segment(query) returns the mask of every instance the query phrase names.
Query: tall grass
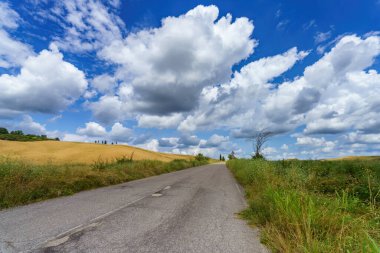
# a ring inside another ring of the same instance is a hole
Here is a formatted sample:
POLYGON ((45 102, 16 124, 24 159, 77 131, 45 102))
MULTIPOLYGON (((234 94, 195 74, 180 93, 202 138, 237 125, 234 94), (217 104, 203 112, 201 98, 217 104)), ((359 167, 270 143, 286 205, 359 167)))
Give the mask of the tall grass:
POLYGON ((60 165, 49 163, 42 165, 37 165, 29 163, 25 161, 3 158, 0 157, 0 209, 34 202, 50 198, 61 196, 70 195, 80 191, 120 183, 188 168, 203 165, 208 161, 186 160, 174 160, 170 162, 165 162, 150 160, 133 161, 131 157, 122 157, 112 161, 108 161, 100 158, 91 165, 81 164, 66 164, 60 165))
POLYGON ((238 180, 245 188, 249 202, 249 207, 240 214, 252 223, 262 228, 262 241, 266 244, 275 252, 379 252, 380 232, 380 161, 278 161, 274 162, 261 160, 230 160, 227 164, 238 180))

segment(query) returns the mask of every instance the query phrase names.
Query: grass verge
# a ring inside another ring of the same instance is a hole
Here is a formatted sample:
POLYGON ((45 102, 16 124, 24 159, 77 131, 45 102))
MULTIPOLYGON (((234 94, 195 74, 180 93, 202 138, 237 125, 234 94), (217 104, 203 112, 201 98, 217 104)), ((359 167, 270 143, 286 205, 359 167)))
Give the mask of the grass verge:
POLYGON ((279 161, 247 160, 228 160, 227 165, 245 189, 249 203, 249 207, 241 213, 242 217, 248 220, 251 224, 259 226, 261 230, 262 241, 275 252, 354 252, 379 253, 380 231, 380 161, 279 161))
POLYGON ((111 161, 99 159, 91 165, 83 164, 68 164, 58 165, 50 163, 42 165, 31 164, 24 161, 5 158, 0 158, 0 209, 6 208, 61 196, 70 195, 80 191, 111 185, 152 176, 207 164, 208 160, 174 160, 170 162, 164 162, 152 160, 148 160, 132 161, 132 158, 127 157, 124 157, 111 161))

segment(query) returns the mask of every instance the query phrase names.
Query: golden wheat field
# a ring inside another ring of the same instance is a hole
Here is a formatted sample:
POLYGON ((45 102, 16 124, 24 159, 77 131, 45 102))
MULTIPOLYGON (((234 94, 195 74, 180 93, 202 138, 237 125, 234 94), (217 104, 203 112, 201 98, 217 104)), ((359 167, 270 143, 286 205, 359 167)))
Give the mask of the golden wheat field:
POLYGON ((49 162, 62 164, 63 163, 78 163, 89 164, 101 159, 110 161, 123 156, 130 157, 133 152, 133 160, 157 160, 166 162, 176 159, 190 159, 191 156, 161 153, 146 150, 130 146, 122 145, 107 145, 87 143, 68 142, 56 141, 44 141, 28 142, 6 141, 0 140, 0 156, 2 156, 24 160, 36 163, 45 163, 49 162))

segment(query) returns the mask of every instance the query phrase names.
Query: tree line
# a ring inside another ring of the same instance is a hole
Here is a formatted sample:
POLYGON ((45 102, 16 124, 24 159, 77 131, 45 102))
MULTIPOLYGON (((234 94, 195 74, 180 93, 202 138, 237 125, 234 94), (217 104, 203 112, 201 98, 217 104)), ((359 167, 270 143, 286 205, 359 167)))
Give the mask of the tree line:
POLYGON ((25 134, 22 130, 18 130, 8 131, 8 129, 3 127, 0 127, 0 140, 19 141, 35 141, 52 140, 59 141, 59 138, 48 138, 47 135, 43 135, 25 134))

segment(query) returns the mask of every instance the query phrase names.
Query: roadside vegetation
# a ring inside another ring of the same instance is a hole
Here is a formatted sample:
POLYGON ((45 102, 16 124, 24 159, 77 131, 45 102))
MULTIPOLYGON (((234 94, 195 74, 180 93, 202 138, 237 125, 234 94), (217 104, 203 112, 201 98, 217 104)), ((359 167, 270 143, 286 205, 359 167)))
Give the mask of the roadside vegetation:
POLYGON ((266 161, 262 159, 233 159, 226 162, 229 168, 245 189, 250 206, 240 214, 252 224, 261 228, 262 241, 275 252, 361 252, 365 253, 380 252, 380 160, 308 161, 291 160, 277 161, 266 161))
POLYGON ((145 160, 133 161, 133 154, 127 156, 123 156, 113 160, 105 160, 100 158, 92 164, 55 164, 51 163, 41 164, 35 164, 24 161, 4 157, 0 158, 0 209, 16 206, 56 197, 70 195, 80 191, 116 184, 161 174, 176 171, 209 163, 209 159, 201 154, 190 160, 183 160, 177 159, 169 162, 165 162, 154 160, 145 160))

